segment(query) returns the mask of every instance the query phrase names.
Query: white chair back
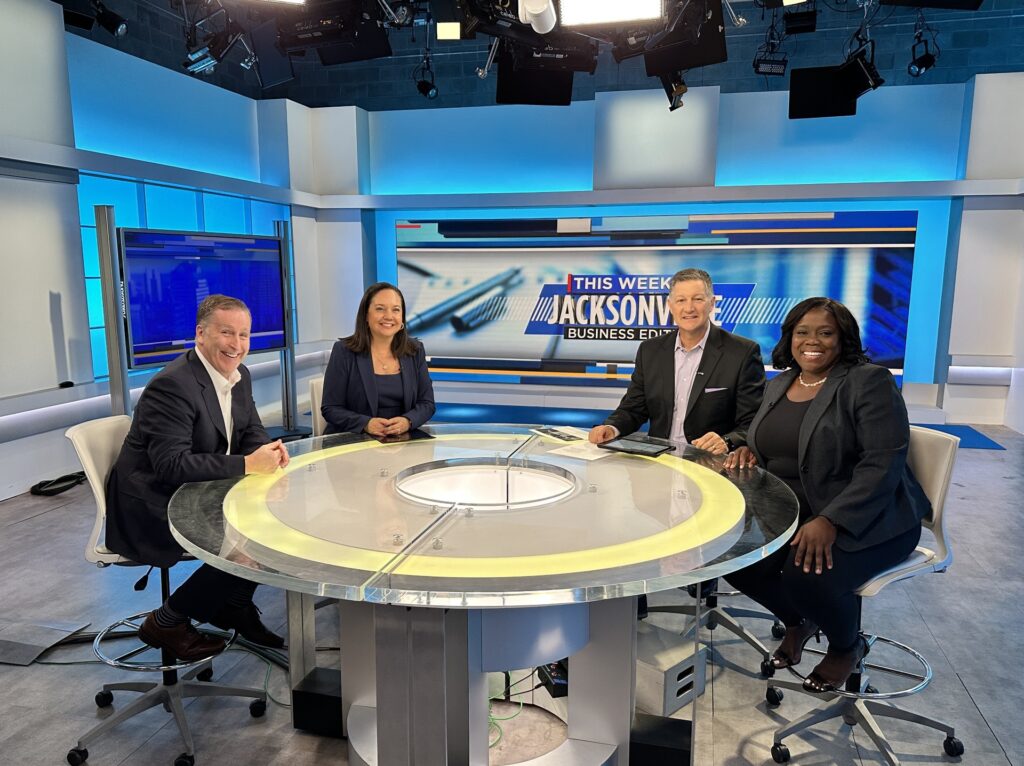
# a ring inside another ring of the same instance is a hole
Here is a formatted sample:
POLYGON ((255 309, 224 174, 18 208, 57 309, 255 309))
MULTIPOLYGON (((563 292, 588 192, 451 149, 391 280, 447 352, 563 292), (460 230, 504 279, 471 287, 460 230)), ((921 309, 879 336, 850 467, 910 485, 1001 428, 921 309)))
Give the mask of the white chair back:
POLYGON ((323 436, 326 430, 327 424, 321 413, 321 406, 324 382, 324 377, 311 379, 309 383, 310 389, 310 404, 312 412, 312 430, 313 436, 323 436))
POLYGON ((952 550, 946 535, 944 519, 944 507, 957 455, 960 439, 949 434, 919 426, 911 426, 907 463, 920 484, 932 507, 931 513, 922 520, 922 525, 931 531, 934 537, 935 550, 919 545, 907 560, 880 574, 857 590, 861 596, 873 596, 888 584, 926 572, 944 571, 952 562, 952 550))
POLYGON ((117 458, 131 423, 131 418, 125 414, 90 421, 73 426, 65 432, 66 437, 72 442, 83 468, 93 493, 96 505, 96 519, 85 550, 85 559, 100 566, 131 561, 107 549, 100 539, 104 526, 106 511, 105 487, 107 478, 117 458))

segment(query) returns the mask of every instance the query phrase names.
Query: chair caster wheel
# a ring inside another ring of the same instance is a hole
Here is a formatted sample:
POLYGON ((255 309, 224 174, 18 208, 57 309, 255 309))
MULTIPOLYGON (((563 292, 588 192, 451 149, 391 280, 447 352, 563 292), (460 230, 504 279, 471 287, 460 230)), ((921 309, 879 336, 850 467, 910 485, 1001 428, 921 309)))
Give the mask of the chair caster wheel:
POLYGON ((771 754, 772 758, 775 763, 785 763, 790 761, 791 756, 789 748, 785 745, 781 743, 774 743, 771 748, 771 754))
POLYGON ((965 751, 965 748, 962 742, 958 739, 952 736, 948 736, 943 742, 943 748, 946 754, 951 757, 957 757, 963 755, 965 751))
POLYGON ((249 706, 250 715, 255 718, 261 717, 265 714, 267 707, 266 701, 261 699, 254 699, 249 706))
POLYGON ((870 694, 878 694, 879 692, 877 688, 872 685, 867 685, 864 690, 865 693, 870 694))
POLYGON ((766 691, 765 698, 767 704, 772 707, 778 706, 784 700, 784 695, 783 690, 775 687, 768 687, 766 691))
POLYGON ((176 758, 174 762, 174 766, 194 766, 195 760, 195 756, 186 753, 182 753, 176 758))
POLYGON ((776 639, 781 639, 785 636, 786 628, 784 624, 776 620, 771 627, 771 635, 776 639))
POLYGON ((113 701, 113 695, 110 691, 102 690, 95 695, 94 699, 95 703, 98 708, 105 708, 110 706, 113 701))
POLYGON ((761 676, 765 678, 769 678, 773 677, 775 673, 775 669, 772 664, 771 660, 763 660, 760 665, 760 670, 761 676))
POLYGON ((213 669, 208 667, 196 674, 196 679, 201 682, 208 682, 212 680, 213 676, 213 669))
POLYGON ((66 759, 70 766, 79 766, 87 761, 89 754, 87 749, 83 748, 72 748, 67 754, 66 759))

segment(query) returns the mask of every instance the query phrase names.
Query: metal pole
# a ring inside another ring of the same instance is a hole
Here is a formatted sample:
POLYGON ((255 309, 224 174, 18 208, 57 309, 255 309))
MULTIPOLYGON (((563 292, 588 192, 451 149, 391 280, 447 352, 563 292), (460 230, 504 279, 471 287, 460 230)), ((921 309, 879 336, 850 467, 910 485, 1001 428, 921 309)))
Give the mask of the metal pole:
POLYGON ((118 246, 113 205, 96 205, 94 209, 96 225, 106 341, 111 409, 113 415, 132 414, 132 407, 127 369, 127 355, 124 324, 126 316, 118 255, 118 246))
POLYGON ((292 299, 292 270, 290 240, 290 227, 288 221, 275 221, 275 234, 281 239, 282 255, 282 281, 284 289, 283 300, 285 327, 285 348, 280 351, 280 358, 282 397, 282 424, 285 432, 293 431, 297 426, 298 415, 295 387, 295 376, 294 355, 295 333, 292 299))

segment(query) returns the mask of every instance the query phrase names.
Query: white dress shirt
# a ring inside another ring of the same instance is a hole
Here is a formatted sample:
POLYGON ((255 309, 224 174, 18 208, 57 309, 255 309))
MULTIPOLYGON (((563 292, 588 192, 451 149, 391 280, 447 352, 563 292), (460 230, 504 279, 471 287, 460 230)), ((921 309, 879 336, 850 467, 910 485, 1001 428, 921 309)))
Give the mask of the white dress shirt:
POLYGON ((230 379, 225 378, 209 361, 200 349, 196 348, 196 353, 210 377, 220 405, 227 441, 227 449, 226 454, 231 454, 231 442, 233 422, 231 413, 232 397, 232 389, 241 380, 241 374, 237 369, 233 371, 230 379))
POLYGON ((670 436, 672 440, 687 443, 684 428, 684 422, 687 405, 710 331, 710 322, 702 338, 690 351, 683 348, 678 331, 674 348, 674 404, 670 436))

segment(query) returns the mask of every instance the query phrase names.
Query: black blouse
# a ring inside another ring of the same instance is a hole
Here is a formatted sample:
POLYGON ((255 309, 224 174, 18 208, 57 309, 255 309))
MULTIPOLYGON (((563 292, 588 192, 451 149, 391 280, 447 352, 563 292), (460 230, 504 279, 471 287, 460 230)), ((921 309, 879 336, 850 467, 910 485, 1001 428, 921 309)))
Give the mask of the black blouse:
POLYGON ((809 505, 801 483, 798 461, 799 439, 800 427, 813 399, 803 402, 794 402, 784 395, 765 416, 756 433, 756 449, 765 462, 762 467, 782 480, 793 490, 799 500, 801 522, 810 515, 809 505))
POLYGON ((402 378, 402 374, 391 374, 387 375, 375 374, 375 379, 378 395, 377 417, 388 419, 403 415, 404 411, 402 378))

